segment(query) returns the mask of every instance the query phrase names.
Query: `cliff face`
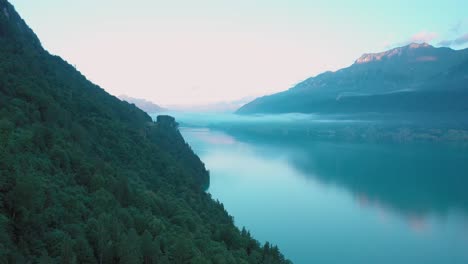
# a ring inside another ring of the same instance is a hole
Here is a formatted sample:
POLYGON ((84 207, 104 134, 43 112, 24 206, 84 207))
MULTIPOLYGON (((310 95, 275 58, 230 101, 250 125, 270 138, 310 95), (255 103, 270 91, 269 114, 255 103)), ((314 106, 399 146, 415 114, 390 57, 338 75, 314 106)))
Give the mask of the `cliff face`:
MULTIPOLYGON (((32 30, 29 28, 25 22, 18 14, 14 9, 14 7, 5 0, 0 0, 0 38, 1 36, 5 45, 8 42, 4 39, 14 39, 17 45, 20 43, 33 49, 37 51, 44 51, 39 40, 32 30)), ((2 46, 2 49, 5 49, 5 46, 2 46)))
POLYGON ((259 98, 241 108, 236 112, 245 114, 252 113, 285 113, 289 112, 318 113, 392 112, 420 112, 464 111, 468 108, 464 102, 468 95, 467 78, 457 73, 468 61, 468 49, 457 51, 447 48, 435 48, 425 43, 421 44, 414 43, 406 46, 379 53, 364 54, 349 67, 333 72, 327 72, 306 80, 286 91, 279 93, 259 98), (442 98, 443 104, 436 102, 441 102, 438 98, 442 98), (450 80, 447 76, 451 76, 450 80))
POLYGON ((209 183, 209 176, 203 164, 184 141, 173 117, 159 117, 156 123, 143 111, 110 95, 87 79, 59 57, 51 55, 42 48, 38 39, 7 1, 0 1, 0 263, 212 263, 222 260, 228 263, 262 263, 266 259, 272 263, 287 263, 276 247, 261 247, 246 231, 240 232, 221 204, 216 202, 204 191, 209 183))

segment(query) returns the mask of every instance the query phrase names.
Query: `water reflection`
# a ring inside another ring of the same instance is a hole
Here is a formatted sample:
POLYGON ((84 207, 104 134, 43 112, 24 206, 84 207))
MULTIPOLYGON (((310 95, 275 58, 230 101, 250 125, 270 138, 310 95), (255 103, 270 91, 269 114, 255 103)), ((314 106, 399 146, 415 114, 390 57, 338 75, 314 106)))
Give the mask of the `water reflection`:
POLYGON ((269 240, 278 245, 295 263, 468 263, 468 192, 464 191, 467 185, 468 155, 466 149, 438 144, 384 144, 314 141, 298 138, 289 141, 266 139, 206 129, 183 129, 183 134, 208 167, 212 174, 210 190, 213 196, 223 202, 239 226, 246 226, 260 240, 269 240))
POLYGON ((190 132, 193 136, 194 137, 208 144, 215 144, 228 145, 233 144, 237 141, 234 138, 226 134, 222 133, 218 133, 212 132, 207 128, 192 128, 191 127, 190 132))
POLYGON ((407 215, 422 215, 432 213, 436 213, 443 216, 451 210, 468 210, 468 193, 465 188, 468 184, 468 151, 451 146, 428 144, 399 144, 339 143, 320 142, 304 143, 300 145, 282 145, 288 151, 291 164, 308 175, 328 184, 341 185, 367 201, 364 202, 393 208, 407 215))
MULTIPOLYGON (((252 138, 246 142, 258 141, 261 147, 251 150, 258 152, 254 155, 285 159, 305 176, 310 177, 327 185, 340 186, 353 193, 358 204, 363 207, 376 207, 382 210, 395 210, 411 219, 411 223, 420 222, 413 219, 419 219, 425 215, 433 213, 443 216, 454 210, 460 210, 468 214, 468 193, 465 188, 468 184, 468 150, 451 145, 434 144, 430 143, 390 144, 334 142, 302 140, 295 138, 289 142, 283 139, 279 142, 271 141, 263 142, 258 138, 252 138)), ((215 146, 228 145, 247 146, 248 143, 237 140, 234 135, 230 135, 221 131, 206 129, 190 129, 191 135, 206 144, 210 144, 215 146)), ((422 224, 411 224, 420 226, 422 224)), ((231 157, 230 162, 235 158, 231 157)))

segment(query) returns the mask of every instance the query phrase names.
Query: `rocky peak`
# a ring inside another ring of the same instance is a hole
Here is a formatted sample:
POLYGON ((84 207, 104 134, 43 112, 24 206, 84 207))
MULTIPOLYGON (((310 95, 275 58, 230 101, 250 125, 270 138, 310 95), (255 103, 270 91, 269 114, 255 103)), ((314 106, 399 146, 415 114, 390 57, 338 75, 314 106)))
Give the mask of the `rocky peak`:
POLYGON ((409 50, 413 51, 419 49, 421 49, 434 48, 434 47, 427 43, 412 43, 405 46, 392 49, 384 52, 376 53, 366 53, 364 54, 359 58, 355 61, 355 64, 361 64, 381 61, 389 59, 396 57, 400 57, 408 53, 409 50))
POLYGON ((421 48, 425 48, 434 47, 429 44, 425 42, 421 43, 412 43, 404 47, 406 47, 412 49, 421 48))

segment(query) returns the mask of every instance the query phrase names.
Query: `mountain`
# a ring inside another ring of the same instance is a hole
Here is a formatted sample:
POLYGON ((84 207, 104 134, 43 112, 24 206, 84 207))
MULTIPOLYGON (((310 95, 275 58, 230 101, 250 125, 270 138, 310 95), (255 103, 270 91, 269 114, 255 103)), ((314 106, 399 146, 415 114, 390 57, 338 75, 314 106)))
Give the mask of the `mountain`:
POLYGON ((135 98, 124 95, 119 95, 118 98, 129 103, 134 104, 139 108, 144 111, 150 114, 155 113, 159 113, 168 110, 158 105, 144 99, 135 98))
POLYGON ((406 46, 379 53, 364 54, 349 67, 333 72, 326 72, 314 77, 307 79, 286 91, 258 98, 237 110, 238 114, 265 113, 287 113, 291 112, 312 113, 346 113, 369 112, 437 112, 468 111, 468 49, 460 50, 453 50, 449 48, 436 48, 426 43, 419 44, 413 43, 406 46))
POLYGON ((156 123, 144 112, 133 105, 112 96, 90 82, 73 67, 57 56, 51 55, 43 49, 39 40, 6 0, 0 1, 0 263, 288 263, 276 247, 269 244, 261 245, 245 230, 238 230, 220 202, 215 202, 205 190, 209 184, 209 175, 202 162, 192 151, 179 132, 176 121, 171 116, 158 116, 156 123))
POLYGON ((173 105, 167 106, 172 110, 186 112, 202 112, 206 113, 210 112, 219 113, 231 113, 236 111, 240 107, 256 98, 254 97, 246 97, 237 100, 229 101, 223 101, 211 103, 202 104, 184 105, 173 105))

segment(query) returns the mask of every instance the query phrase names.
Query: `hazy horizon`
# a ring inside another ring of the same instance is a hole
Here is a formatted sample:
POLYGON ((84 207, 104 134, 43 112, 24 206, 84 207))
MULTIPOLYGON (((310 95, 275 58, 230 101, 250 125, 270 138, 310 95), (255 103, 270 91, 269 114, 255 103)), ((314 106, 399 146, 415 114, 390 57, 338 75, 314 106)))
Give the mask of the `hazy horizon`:
POLYGON ((468 9, 468 3, 459 1, 448 1, 428 4, 424 1, 377 3, 370 1, 343 4, 338 1, 322 1, 311 3, 307 1, 238 1, 234 3, 219 1, 190 2, 181 0, 168 2, 143 0, 133 1, 68 1, 48 0, 37 2, 22 0, 11 0, 13 4, 40 38, 45 48, 51 52, 64 58, 92 81, 116 96, 123 94, 137 98, 143 98, 163 106, 172 105, 200 105, 234 101, 247 97, 259 96, 282 91, 307 78, 329 70, 333 71, 351 65, 362 53, 377 52, 414 42, 427 42, 435 46, 448 46, 455 49, 462 49, 468 47, 468 17, 463 10, 468 9))
POLYGON ((374 1, 240 0, 233 2, 218 0, 142 0, 58 1, 0 0, 0 263, 140 263, 357 264, 368 263, 391 264, 468 264, 468 30, 468 1, 374 1))

